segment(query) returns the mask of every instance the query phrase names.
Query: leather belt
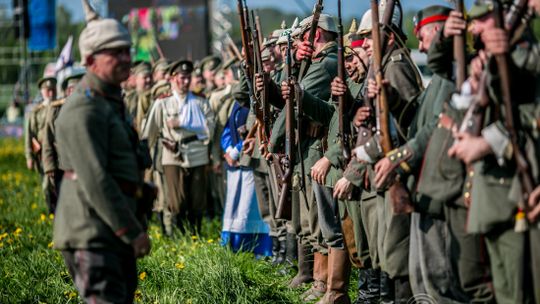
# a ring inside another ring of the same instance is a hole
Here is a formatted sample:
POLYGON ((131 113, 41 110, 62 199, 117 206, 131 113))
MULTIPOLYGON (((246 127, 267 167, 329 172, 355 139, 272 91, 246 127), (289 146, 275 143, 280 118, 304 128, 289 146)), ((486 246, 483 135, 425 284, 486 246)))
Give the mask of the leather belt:
POLYGON ((198 136, 197 135, 194 135, 187 137, 180 140, 180 144, 184 145, 198 140, 198 136))

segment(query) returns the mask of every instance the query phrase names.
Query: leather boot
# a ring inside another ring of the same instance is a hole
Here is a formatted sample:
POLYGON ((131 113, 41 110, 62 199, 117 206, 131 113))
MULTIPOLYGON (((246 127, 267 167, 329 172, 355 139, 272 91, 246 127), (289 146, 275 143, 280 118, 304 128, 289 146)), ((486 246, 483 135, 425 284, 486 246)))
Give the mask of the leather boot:
POLYGON ((278 256, 276 262, 277 265, 283 264, 285 261, 286 260, 287 242, 286 240, 282 240, 280 241, 279 242, 279 247, 278 256))
POLYGON ((320 299, 325 293, 327 289, 328 271, 328 256, 317 252, 314 255, 315 257, 313 275, 314 281, 310 289, 302 294, 301 299, 305 302, 312 302, 320 299))
POLYGON ((287 233, 286 238, 286 261, 293 265, 298 258, 298 244, 296 235, 292 233, 287 233))
POLYGON ((271 238, 272 242, 272 256, 271 261, 272 265, 276 266, 278 264, 277 262, 279 254, 280 244, 280 243, 277 237, 272 236, 271 238))
POLYGON ((291 233, 287 233, 286 238, 285 255, 284 266, 278 272, 279 275, 287 276, 294 272, 298 270, 296 263, 298 256, 298 248, 297 244, 296 235, 291 233))
POLYGON ((379 269, 366 268, 368 269, 360 269, 359 272, 358 291, 357 298, 354 304, 371 304, 378 303, 380 296, 380 273, 379 269))
POLYGON ((339 249, 331 248, 329 252, 328 265, 328 271, 327 290, 323 298, 317 304, 350 304, 351 302, 348 294, 348 290, 351 267, 348 251, 345 249, 339 249))
POLYGON ((313 255, 311 246, 304 246, 298 242, 298 272, 294 278, 293 278, 289 284, 289 288, 299 288, 302 284, 309 283, 313 281, 313 255))
POLYGON ((413 296, 412 290, 411 289, 410 282, 407 276, 401 276, 403 277, 398 277, 393 280, 394 284, 395 303, 404 303, 402 304, 408 303, 408 302, 413 296))
POLYGON ((381 271, 380 274, 380 303, 394 303, 395 296, 394 289, 394 284, 393 280, 389 277, 388 273, 381 271))

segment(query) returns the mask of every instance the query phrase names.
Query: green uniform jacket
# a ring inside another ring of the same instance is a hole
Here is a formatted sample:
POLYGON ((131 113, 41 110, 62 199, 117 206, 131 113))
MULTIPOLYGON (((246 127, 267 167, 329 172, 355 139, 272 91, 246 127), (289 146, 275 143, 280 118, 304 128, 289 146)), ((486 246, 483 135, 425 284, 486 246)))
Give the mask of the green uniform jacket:
MULTIPOLYGON (((343 173, 342 167, 343 155, 341 145, 341 140, 339 137, 339 113, 337 105, 333 105, 331 100, 327 102, 317 98, 307 92, 303 96, 305 114, 312 119, 328 127, 329 129, 327 137, 327 148, 324 155, 330 162, 332 164, 326 176, 325 186, 333 188, 338 180, 342 177, 343 173)), ((349 91, 353 99, 359 98, 362 85, 347 78, 347 84, 349 88, 349 91)))
MULTIPOLYGON (((331 42, 326 45, 320 53, 315 57, 300 84, 304 92, 308 93, 322 100, 329 100, 331 94, 330 89, 330 85, 337 74, 337 46, 335 42, 331 42)), ((323 150, 321 138, 311 138, 306 136, 302 136, 301 148, 302 154, 302 158, 304 162, 305 174, 309 176, 309 170, 323 155, 323 150)), ((273 128, 270 140, 270 147, 271 151, 275 151, 277 147, 282 146, 285 140, 285 111, 282 111, 275 122, 273 128)), ((304 117, 304 122, 314 122, 308 117, 304 117)), ((300 162, 300 157, 295 158, 297 164, 300 162)), ((306 110, 307 105, 303 107, 306 110)))
POLYGON ((54 225, 53 241, 55 249, 90 249, 97 248, 128 252, 132 250, 129 245, 143 230, 135 214, 137 206, 135 200, 122 192, 119 183, 141 184, 141 179, 136 152, 137 136, 125 117, 125 109, 121 97, 120 88, 106 84, 88 71, 60 112, 56 122, 57 134, 57 141, 60 169, 74 172, 76 179, 64 178, 61 189, 54 225))
POLYGON ((46 119, 46 123, 44 133, 44 137, 42 145, 42 153, 43 169, 45 173, 54 171, 58 169, 58 158, 56 146, 56 140, 55 138, 56 134, 55 121, 58 116, 60 110, 66 99, 61 99, 50 104, 47 112, 46 119))

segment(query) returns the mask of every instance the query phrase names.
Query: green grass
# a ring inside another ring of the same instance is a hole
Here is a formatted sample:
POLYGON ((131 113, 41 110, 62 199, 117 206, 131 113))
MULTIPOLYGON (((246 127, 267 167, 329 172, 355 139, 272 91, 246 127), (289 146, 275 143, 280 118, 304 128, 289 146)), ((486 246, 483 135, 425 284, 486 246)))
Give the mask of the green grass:
MULTIPOLYGON (((250 253, 234 253, 219 245, 220 222, 216 220, 205 222, 200 236, 177 235, 173 238, 164 237, 156 223, 151 224, 149 231, 152 242, 152 253, 138 262, 139 286, 136 295, 136 303, 299 303, 302 290, 291 290, 286 287, 292 276, 280 276, 268 261, 258 260, 250 253)), ((81 301, 66 269, 62 257, 58 251, 51 249, 53 219, 47 215, 38 174, 26 170, 21 140, 0 139, 0 303, 77 303, 81 301)), ((351 281, 352 290, 356 283, 351 281)))

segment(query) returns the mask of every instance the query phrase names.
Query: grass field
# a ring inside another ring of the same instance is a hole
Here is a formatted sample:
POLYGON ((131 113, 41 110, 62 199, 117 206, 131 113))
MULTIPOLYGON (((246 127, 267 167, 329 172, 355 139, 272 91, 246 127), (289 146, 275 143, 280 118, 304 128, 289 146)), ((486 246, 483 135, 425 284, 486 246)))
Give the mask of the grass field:
MULTIPOLYGON (((138 262, 139 287, 136 293, 136 302, 144 303, 298 303, 301 291, 287 289, 287 282, 291 277, 278 275, 277 270, 266 261, 257 261, 251 253, 241 253, 235 254, 219 245, 219 221, 206 221, 201 236, 181 235, 172 239, 164 237, 156 224, 151 225, 149 233, 152 240, 152 254, 138 262)), ((26 170, 21 140, 0 139, 0 303, 77 303, 81 301, 64 265, 60 253, 51 248, 53 217, 47 215, 38 175, 26 170)))

